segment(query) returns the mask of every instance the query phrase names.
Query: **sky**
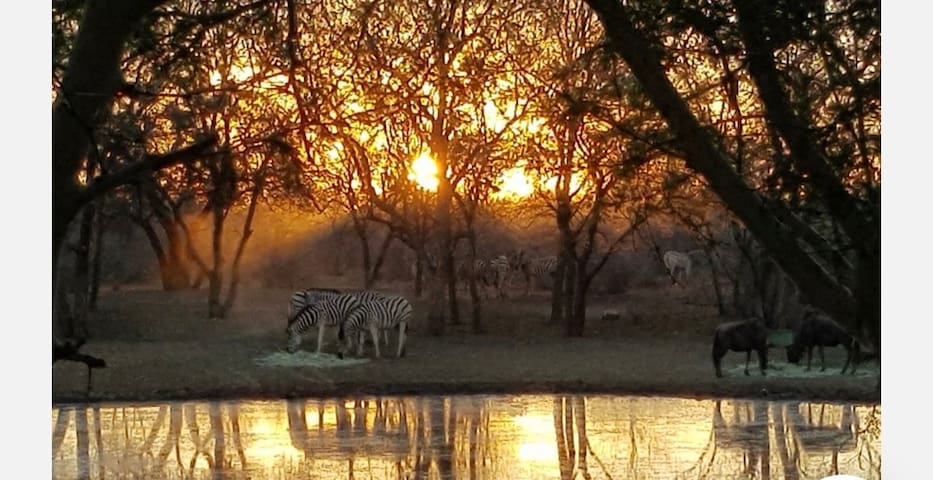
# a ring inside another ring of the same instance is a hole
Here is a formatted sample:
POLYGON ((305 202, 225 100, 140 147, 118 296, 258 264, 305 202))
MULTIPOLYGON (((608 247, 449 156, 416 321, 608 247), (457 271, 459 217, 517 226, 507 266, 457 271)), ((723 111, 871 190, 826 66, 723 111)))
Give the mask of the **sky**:
MULTIPOLYGON (((928 190, 933 173, 930 156, 930 94, 926 65, 930 9, 926 2, 883 2, 883 156, 882 182, 884 186, 882 255, 883 355, 882 452, 885 478, 920 478, 930 462, 924 458, 926 443, 919 437, 933 430, 933 415, 925 414, 930 395, 913 395, 929 376, 930 363, 918 357, 930 349, 933 315, 925 300, 930 293, 927 277, 933 264, 927 250, 931 235, 928 190)), ((3 269, 0 278, 3 284, 8 342, 3 350, 6 392, 2 397, 4 409, 12 409, 7 428, 16 433, 0 435, 0 451, 4 457, 17 456, 14 465, 24 465, 22 454, 36 458, 28 466, 37 477, 51 478, 49 413, 51 409, 50 329, 51 305, 51 150, 50 75, 51 29, 49 5, 42 2, 19 2, 5 6, 6 25, 0 42, 5 68, 1 78, 5 109, 0 130, 6 149, 4 186, 0 191, 6 228, 0 238, 3 269)))

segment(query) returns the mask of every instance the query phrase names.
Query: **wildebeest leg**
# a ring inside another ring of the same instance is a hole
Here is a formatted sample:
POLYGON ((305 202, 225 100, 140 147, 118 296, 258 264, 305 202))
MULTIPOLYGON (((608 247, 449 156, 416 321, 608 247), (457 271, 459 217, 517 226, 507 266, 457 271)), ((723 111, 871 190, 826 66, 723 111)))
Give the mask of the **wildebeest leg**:
POLYGON ((91 389, 92 375, 93 369, 88 364, 88 377, 86 393, 86 397, 89 396, 90 390, 91 389))
POLYGON ((722 377, 721 366, 721 360, 725 353, 725 348, 720 345, 720 340, 718 336, 714 337, 712 356, 716 374, 716 376, 720 378, 722 377))
POLYGON ((806 370, 809 371, 811 370, 812 353, 813 347, 814 346, 810 345, 806 347, 807 349, 807 366, 806 370))
POLYGON ((825 371, 826 368, 825 361, 824 349, 822 345, 817 346, 820 355, 821 363, 821 372, 825 371))
POLYGON ((853 341, 854 344, 852 348, 852 356, 853 358, 852 363, 852 367, 849 374, 854 374, 857 367, 860 363, 861 358, 860 345, 857 341, 853 341))
POLYGON ((847 354, 845 363, 840 373, 843 374, 845 373, 851 361, 852 357, 852 351, 850 347, 846 345, 846 348, 847 354))
POLYGON ((767 347, 764 347, 757 350, 760 367, 761 372, 764 377, 766 374, 765 372, 767 368, 767 347))
POLYGON ((749 375, 748 366, 750 362, 751 350, 749 349, 750 350, 746 350, 746 363, 744 372, 747 377, 749 375))
POLYGON ((858 343, 853 344, 855 345, 846 345, 847 354, 847 358, 844 366, 840 373, 843 374, 846 372, 847 368, 851 363, 852 367, 849 374, 854 374, 858 364, 860 355, 858 343))

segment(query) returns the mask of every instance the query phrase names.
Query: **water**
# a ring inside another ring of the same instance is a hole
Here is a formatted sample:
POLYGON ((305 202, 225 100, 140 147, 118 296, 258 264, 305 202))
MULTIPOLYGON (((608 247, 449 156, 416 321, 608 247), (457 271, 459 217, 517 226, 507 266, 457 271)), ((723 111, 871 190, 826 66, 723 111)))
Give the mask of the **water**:
POLYGON ((478 395, 433 397, 384 397, 259 401, 201 401, 147 404, 103 404, 64 406, 51 410, 54 479, 176 479, 227 478, 400 479, 419 478, 442 479, 636 479, 821 478, 835 473, 856 475, 866 479, 880 478, 880 406, 864 405, 614 396, 552 395, 478 395))

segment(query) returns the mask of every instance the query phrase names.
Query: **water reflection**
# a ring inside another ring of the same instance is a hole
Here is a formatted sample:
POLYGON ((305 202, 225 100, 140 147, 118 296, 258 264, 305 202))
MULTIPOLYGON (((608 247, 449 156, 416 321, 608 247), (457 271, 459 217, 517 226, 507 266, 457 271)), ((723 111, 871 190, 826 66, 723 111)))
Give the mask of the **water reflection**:
POLYGON ((447 479, 546 478, 562 479, 619 478, 818 478, 839 472, 880 479, 880 410, 877 406, 724 400, 718 401, 641 397, 524 395, 516 396, 384 397, 264 401, 215 401, 140 405, 118 404, 68 406, 52 409, 53 477, 62 479, 145 478, 310 478, 447 479))

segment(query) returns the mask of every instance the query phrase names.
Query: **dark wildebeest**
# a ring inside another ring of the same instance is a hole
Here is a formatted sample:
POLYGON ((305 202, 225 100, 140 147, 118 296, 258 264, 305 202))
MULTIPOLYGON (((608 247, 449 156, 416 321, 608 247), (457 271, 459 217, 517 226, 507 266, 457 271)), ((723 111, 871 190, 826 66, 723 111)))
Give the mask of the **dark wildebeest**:
POLYGON ((845 373, 851 362, 852 366, 851 374, 854 374, 860 359, 859 343, 848 332, 831 318, 821 312, 809 311, 805 315, 794 335, 793 343, 786 349, 788 362, 799 363, 804 351, 807 351, 807 371, 811 369, 813 346, 818 348, 822 366, 820 371, 824 371, 826 367, 823 347, 830 347, 843 346, 847 352, 847 357, 841 373, 845 373))
POLYGON ((745 375, 749 375, 748 367, 752 350, 757 351, 761 371, 763 376, 767 367, 767 355, 768 349, 767 332, 762 320, 756 317, 749 319, 724 323, 717 326, 714 334, 712 355, 717 377, 722 377, 721 366, 721 360, 728 351, 746 352, 745 375))

